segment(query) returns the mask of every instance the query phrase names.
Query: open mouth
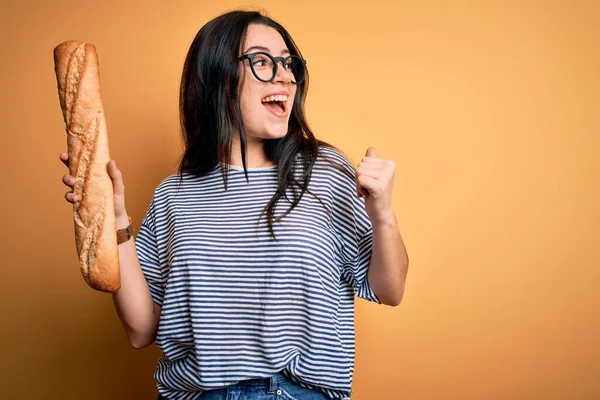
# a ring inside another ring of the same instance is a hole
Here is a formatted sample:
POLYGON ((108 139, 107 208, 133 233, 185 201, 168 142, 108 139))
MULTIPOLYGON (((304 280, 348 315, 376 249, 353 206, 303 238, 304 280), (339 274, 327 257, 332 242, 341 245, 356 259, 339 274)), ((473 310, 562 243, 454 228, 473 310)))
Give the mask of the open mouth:
POLYGON ((286 114, 288 95, 274 95, 272 96, 268 96, 262 100, 262 104, 270 111, 276 115, 281 116, 286 114))

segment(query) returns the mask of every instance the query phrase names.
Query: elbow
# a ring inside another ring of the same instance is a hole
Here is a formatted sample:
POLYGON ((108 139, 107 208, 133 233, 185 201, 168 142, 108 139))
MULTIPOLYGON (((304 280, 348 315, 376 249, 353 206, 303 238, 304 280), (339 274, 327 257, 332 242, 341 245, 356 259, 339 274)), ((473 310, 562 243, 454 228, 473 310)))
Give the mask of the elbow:
POLYGON ((405 272, 397 288, 386 304, 393 307, 400 305, 403 299, 405 290, 406 278, 406 271, 408 268, 409 259, 408 261, 408 255, 405 255, 404 263, 405 265, 405 272))
POLYGON ((144 336, 140 335, 132 336, 134 335, 128 335, 128 342, 131 347, 135 349, 142 349, 147 347, 154 343, 155 339, 154 335, 148 335, 144 336))
POLYGON ((395 301, 390 301, 387 305, 392 307, 396 307, 400 305, 401 301, 402 300, 399 300, 395 301))
POLYGON ((380 302, 385 305, 396 307, 400 305, 403 299, 404 295, 404 285, 402 285, 402 287, 394 293, 391 293, 383 298, 380 298, 380 302))
POLYGON ((138 350, 148 347, 150 344, 151 343, 135 342, 129 342, 130 346, 135 349, 138 350))
POLYGON ((403 296, 401 295, 399 295, 386 300, 383 304, 394 307, 396 307, 400 305, 402 301, 403 296))
POLYGON ((397 266, 398 274, 388 274, 388 276, 383 276, 381 275, 372 279, 373 284, 377 284, 373 289, 376 296, 381 304, 396 307, 400 305, 404 296, 406 280, 406 274, 408 267, 408 256, 405 254, 404 258, 401 263, 397 266))
POLYGON ((138 350, 141 349, 145 348, 151 345, 154 341, 129 341, 130 346, 133 348, 138 350))

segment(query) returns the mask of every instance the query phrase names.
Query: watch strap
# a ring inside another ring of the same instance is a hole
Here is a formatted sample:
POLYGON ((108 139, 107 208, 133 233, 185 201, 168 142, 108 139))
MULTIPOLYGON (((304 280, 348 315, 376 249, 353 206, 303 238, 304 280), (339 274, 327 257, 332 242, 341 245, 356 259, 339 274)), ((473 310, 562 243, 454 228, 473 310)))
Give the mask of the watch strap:
POLYGON ((133 229, 131 223, 131 217, 129 217, 129 224, 126 228, 117 230, 117 244, 120 244, 126 242, 132 238, 133 236, 133 229))

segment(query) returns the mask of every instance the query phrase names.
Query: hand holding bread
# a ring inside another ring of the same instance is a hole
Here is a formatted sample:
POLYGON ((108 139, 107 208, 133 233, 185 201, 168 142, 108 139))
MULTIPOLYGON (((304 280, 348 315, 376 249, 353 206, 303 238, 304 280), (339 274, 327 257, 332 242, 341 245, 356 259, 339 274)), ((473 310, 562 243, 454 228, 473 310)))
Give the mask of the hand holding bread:
MULTIPOLYGON (((117 168, 115 160, 111 160, 108 164, 107 169, 113 184, 115 211, 116 219, 127 216, 125 205, 124 191, 125 191, 123 179, 121 171, 117 168)), ((75 202, 81 200, 72 192, 75 182, 75 178, 68 174, 63 176, 62 182, 72 190, 65 194, 65 198, 69 203, 74 204, 75 202)), ((62 152, 59 157, 62 162, 68 167, 69 157, 67 152, 62 152)))

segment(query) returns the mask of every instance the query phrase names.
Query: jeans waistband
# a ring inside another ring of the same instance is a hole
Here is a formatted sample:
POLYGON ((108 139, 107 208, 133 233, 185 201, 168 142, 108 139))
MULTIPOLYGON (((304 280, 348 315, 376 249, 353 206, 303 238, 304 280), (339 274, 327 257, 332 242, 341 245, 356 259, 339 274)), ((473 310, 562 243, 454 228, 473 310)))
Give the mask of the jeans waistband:
POLYGON ((270 377, 262 378, 258 378, 240 381, 235 385, 246 386, 265 386, 270 388, 270 390, 276 390, 279 383, 285 382, 289 382, 291 380, 281 372, 279 372, 270 377))

